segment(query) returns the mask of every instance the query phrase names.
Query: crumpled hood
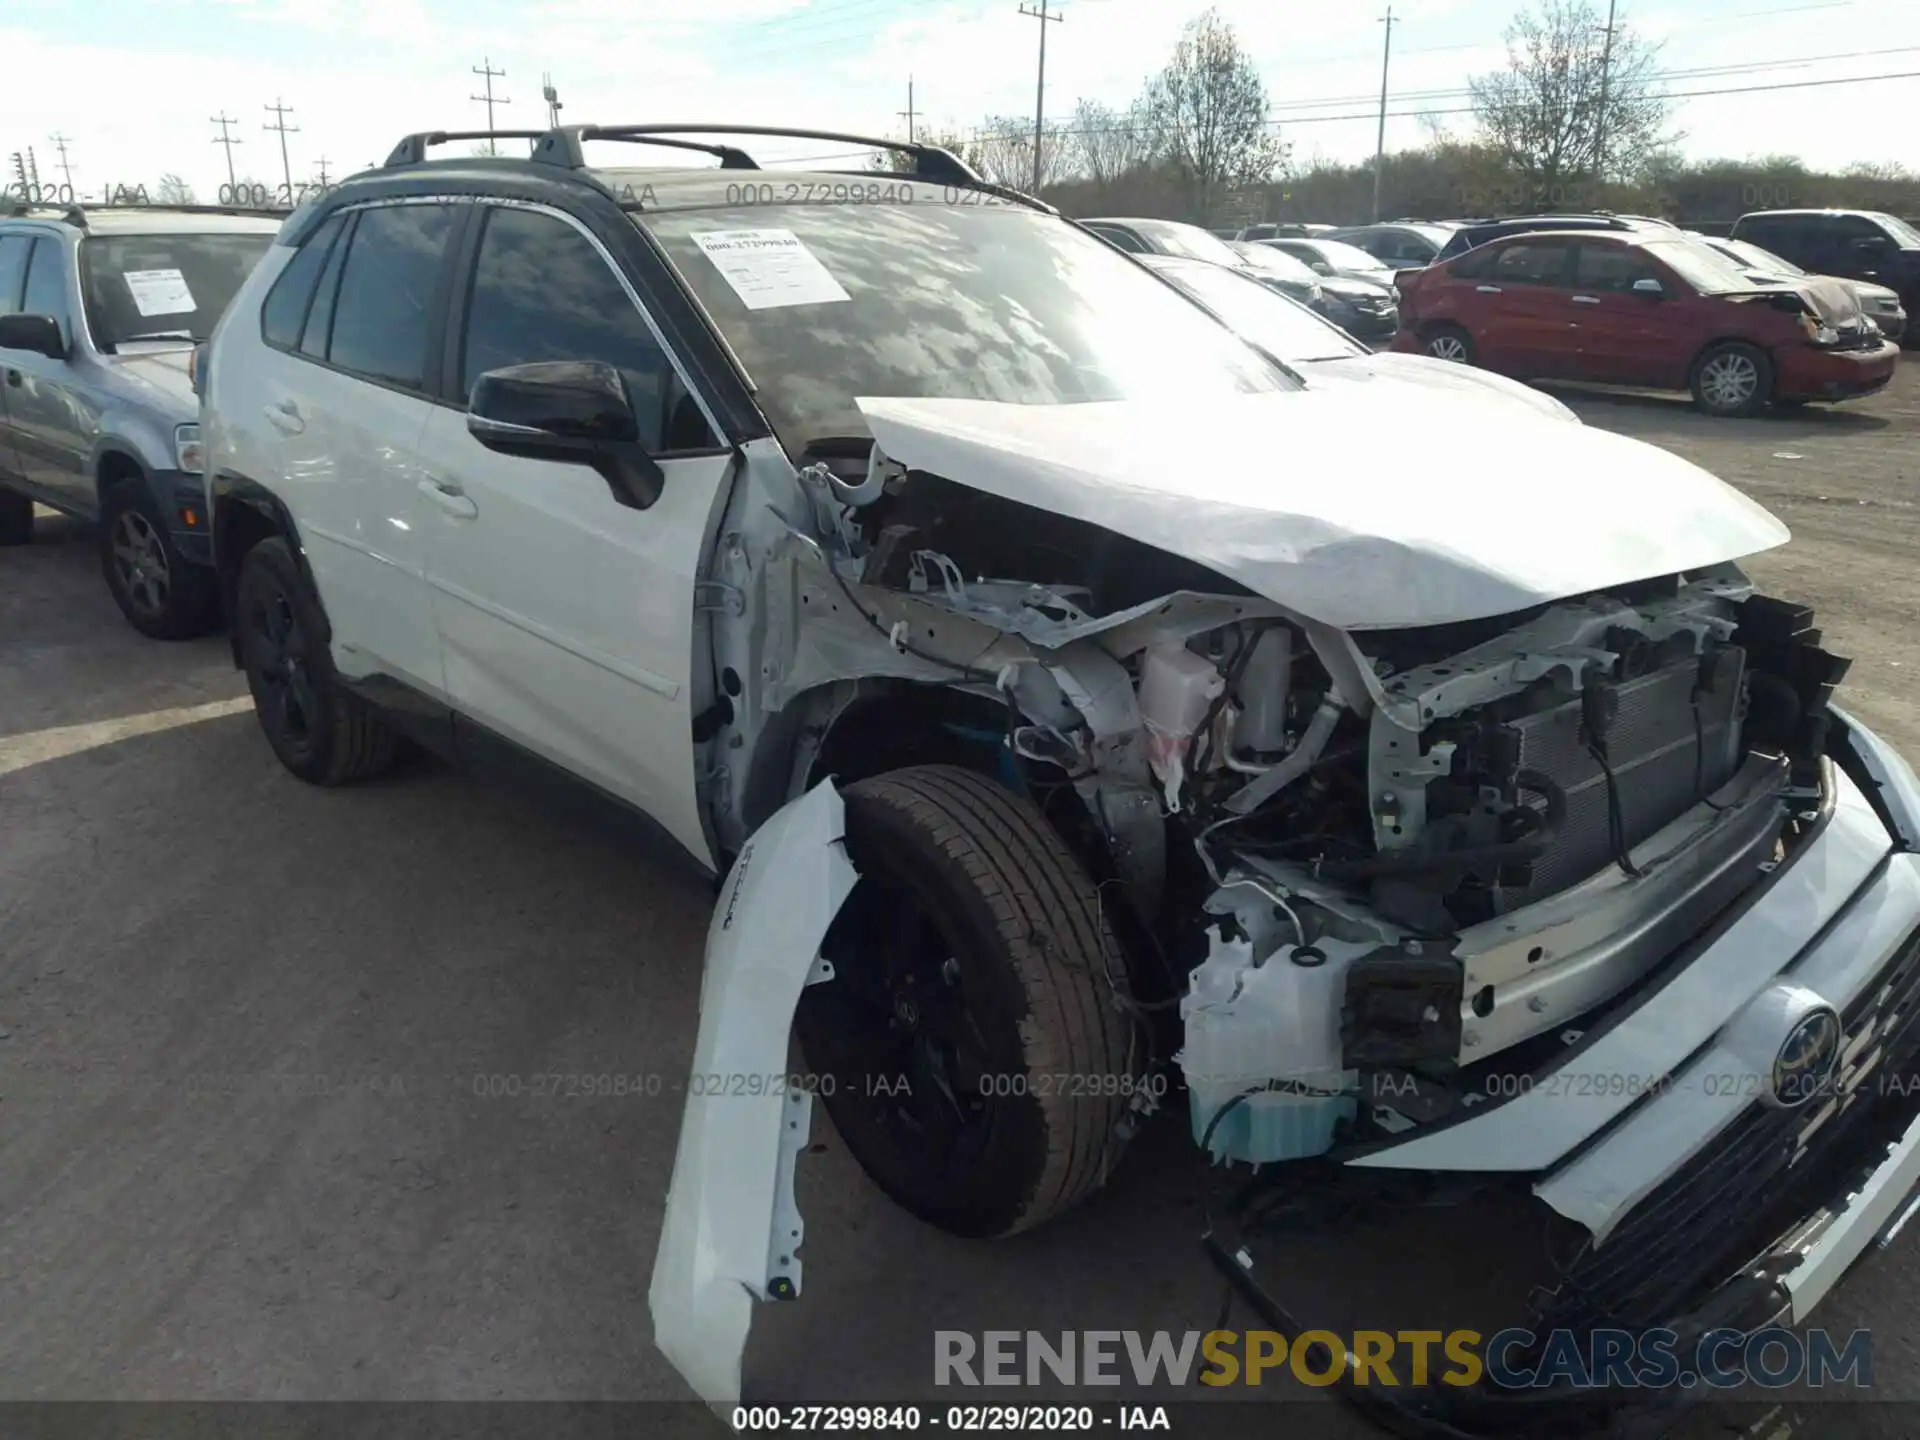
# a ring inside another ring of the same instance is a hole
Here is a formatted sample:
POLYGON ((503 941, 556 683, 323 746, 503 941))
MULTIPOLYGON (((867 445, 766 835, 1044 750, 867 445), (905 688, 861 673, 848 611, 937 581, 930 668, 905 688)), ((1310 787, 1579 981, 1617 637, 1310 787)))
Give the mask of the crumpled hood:
POLYGON ((1091 523, 1197 562, 1306 618, 1349 629, 1426 625, 1504 614, 1599 588, 1738 559, 1786 542, 1790 532, 1766 510, 1698 466, 1646 443, 1533 415, 1505 402, 1408 387, 1388 401, 1372 386, 1343 385, 1192 401, 1175 396, 1070 405, 1026 405, 980 400, 859 398, 858 403, 884 456, 975 489, 1091 523))
POLYGON ((1807 276, 1796 279, 1795 287, 1812 306, 1819 319, 1836 328, 1856 327, 1864 321, 1864 314, 1853 288, 1842 279, 1824 276, 1807 276))
POLYGON ((188 373, 190 349, 138 352, 110 357, 108 363, 124 376, 142 382, 170 398, 180 400, 186 410, 197 410, 197 400, 194 395, 188 373))

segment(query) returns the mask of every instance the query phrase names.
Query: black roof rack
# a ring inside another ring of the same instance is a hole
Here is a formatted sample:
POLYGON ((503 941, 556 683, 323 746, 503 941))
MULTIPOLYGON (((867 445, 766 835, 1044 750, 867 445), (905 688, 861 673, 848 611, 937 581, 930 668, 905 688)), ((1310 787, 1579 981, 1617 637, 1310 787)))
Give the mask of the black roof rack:
MULTIPOLYGON (((589 125, 564 126, 546 132, 534 147, 533 160, 571 169, 586 168, 581 142, 595 139, 639 141, 653 137, 692 134, 747 135, 814 140, 900 153, 913 157, 915 179, 985 188, 986 182, 957 156, 942 147, 840 132, 765 126, 708 124, 644 124, 607 126, 589 125)), ((723 153, 723 168, 761 168, 743 152, 727 147, 715 147, 713 153, 729 152, 747 163, 728 164, 723 153)))
POLYGON ((250 207, 157 202, 86 205, 78 202, 61 205, 36 205, 15 201, 6 207, 4 218, 21 218, 36 214, 57 216, 62 222, 86 229, 89 214, 114 213, 214 214, 229 216, 285 219, 291 210, 282 208, 250 207))
POLYGON ((407 135, 396 145, 384 163, 384 168, 421 163, 426 157, 427 147, 463 140, 525 139, 531 141, 539 140, 546 134, 546 130, 481 130, 477 131, 440 131, 418 132, 407 135))

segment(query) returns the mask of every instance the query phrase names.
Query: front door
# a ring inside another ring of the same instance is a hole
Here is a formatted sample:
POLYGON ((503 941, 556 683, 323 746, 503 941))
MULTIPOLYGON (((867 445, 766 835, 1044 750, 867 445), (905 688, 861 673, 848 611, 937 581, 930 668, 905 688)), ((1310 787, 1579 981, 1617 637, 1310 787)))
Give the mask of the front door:
POLYGON ((1640 251, 1618 242, 1595 240, 1578 244, 1572 293, 1566 297, 1573 329, 1571 339, 1579 378, 1604 383, 1671 388, 1683 384, 1692 351, 1685 340, 1692 293, 1640 251), (1637 293, 1632 286, 1648 279, 1661 284, 1660 294, 1637 293))
POLYGON ((603 477, 586 464, 503 456, 472 439, 462 410, 438 406, 428 423, 423 450, 431 465, 423 485, 428 585, 451 698, 461 714, 649 815, 702 862, 711 862, 698 795, 692 704, 695 584, 713 514, 724 502, 733 459, 611 259, 585 231, 558 212, 530 205, 488 205, 474 260, 458 351, 461 395, 486 371, 537 361, 596 360, 619 369, 665 481, 660 499, 646 510, 624 504, 603 477))
POLYGON ((87 472, 92 443, 98 432, 98 406, 87 397, 73 354, 75 327, 73 321, 74 296, 68 284, 69 262, 65 244, 52 234, 33 239, 18 313, 50 316, 59 327, 67 353, 61 359, 19 350, 5 356, 8 422, 16 462, 27 489, 55 506, 84 515, 94 511, 94 488, 87 472))

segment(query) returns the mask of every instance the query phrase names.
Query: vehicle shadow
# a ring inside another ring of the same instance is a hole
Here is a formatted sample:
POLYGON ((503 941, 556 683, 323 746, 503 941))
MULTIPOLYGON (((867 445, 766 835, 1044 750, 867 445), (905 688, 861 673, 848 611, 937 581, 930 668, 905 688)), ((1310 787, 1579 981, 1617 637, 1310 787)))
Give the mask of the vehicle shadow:
POLYGON ((1860 401, 1771 409, 1749 419, 1727 419, 1701 413, 1687 395, 1539 380, 1533 386, 1571 406, 1589 423, 1606 425, 1610 415, 1625 417, 1636 435, 1645 435, 1649 428, 1667 427, 1677 433, 1736 439, 1759 433, 1770 436, 1847 437, 1884 431, 1893 421, 1873 411, 1854 408, 1860 401))

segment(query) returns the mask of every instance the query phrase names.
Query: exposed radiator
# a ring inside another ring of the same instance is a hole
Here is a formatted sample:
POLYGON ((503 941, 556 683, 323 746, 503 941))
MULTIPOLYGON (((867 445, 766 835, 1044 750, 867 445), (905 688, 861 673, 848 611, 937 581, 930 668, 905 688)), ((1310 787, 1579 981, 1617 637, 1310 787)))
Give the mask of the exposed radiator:
MULTIPOLYGON (((1618 708, 1608 736, 1607 748, 1628 846, 1639 843, 1732 777, 1740 755, 1739 722, 1745 651, 1729 645, 1719 650, 1701 685, 1701 664, 1690 658, 1617 685, 1618 708)), ((1589 751, 1582 725, 1582 702, 1578 695, 1552 708, 1511 721, 1507 727, 1519 745, 1519 767, 1542 772, 1565 791, 1568 811, 1559 837, 1523 883, 1499 886, 1497 903, 1502 912, 1566 888, 1606 865, 1615 855, 1609 824, 1608 784, 1601 766, 1589 751)))

